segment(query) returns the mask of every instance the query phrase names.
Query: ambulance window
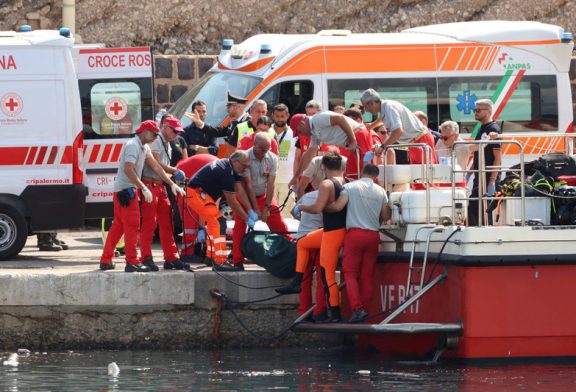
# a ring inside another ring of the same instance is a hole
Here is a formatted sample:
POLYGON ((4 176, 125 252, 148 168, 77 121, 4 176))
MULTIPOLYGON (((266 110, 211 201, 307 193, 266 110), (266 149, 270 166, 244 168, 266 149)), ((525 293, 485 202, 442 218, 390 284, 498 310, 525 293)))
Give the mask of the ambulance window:
POLYGON ((183 115, 186 112, 191 111, 191 106, 195 101, 200 100, 206 103, 207 109, 206 123, 211 125, 216 126, 226 119, 227 115, 226 106, 227 92, 238 97, 247 97, 261 81, 261 79, 249 76, 229 73, 225 72, 208 72, 188 90, 178 100, 170 109, 170 113, 181 120, 184 127, 187 127, 192 121, 183 115))
POLYGON ((439 108, 441 121, 450 119, 460 124, 462 133, 471 133, 476 125, 473 110, 477 99, 490 99, 498 105, 503 101, 504 107, 498 114, 497 121, 501 124, 503 131, 516 132, 527 130, 548 131, 555 131, 558 127, 558 106, 556 80, 554 76, 525 76, 518 81, 514 81, 514 74, 510 77, 475 77, 439 78, 439 85, 440 100, 441 104, 439 108))
MULTIPOLYGON (((375 89, 383 99, 389 99, 399 101, 413 111, 422 111, 428 115, 431 124, 436 124, 436 83, 434 78, 416 78, 412 79, 362 79, 328 80, 328 101, 330 109, 337 105, 341 105, 348 109, 353 104, 360 103, 360 97, 365 89, 371 88, 375 89)), ((365 122, 374 120, 369 113, 365 113, 364 118, 365 122)))
POLYGON ((91 131, 96 134, 103 136, 124 135, 131 135, 142 121, 141 93, 140 88, 135 82, 101 82, 93 85, 90 90, 90 119, 84 119, 84 127, 91 127, 91 131))
POLYGON ((280 103, 287 105, 291 114, 300 113, 304 113, 306 103, 314 97, 314 82, 307 80, 299 80, 295 81, 288 81, 279 83, 273 86, 259 98, 267 102, 268 110, 269 114, 271 114, 272 108, 276 105, 280 103))

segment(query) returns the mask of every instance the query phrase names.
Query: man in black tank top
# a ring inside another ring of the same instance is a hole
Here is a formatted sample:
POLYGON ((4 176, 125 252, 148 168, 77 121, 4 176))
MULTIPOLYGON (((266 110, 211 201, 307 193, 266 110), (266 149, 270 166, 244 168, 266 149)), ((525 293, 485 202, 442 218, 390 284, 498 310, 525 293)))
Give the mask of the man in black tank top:
POLYGON ((299 209, 303 212, 312 213, 323 213, 324 228, 313 231, 300 239, 297 244, 297 262, 295 279, 288 285, 275 290, 279 293, 283 294, 300 293, 303 276, 309 261, 309 252, 314 249, 320 249, 320 271, 328 302, 329 315, 328 322, 337 322, 341 321, 339 301, 339 288, 335 278, 336 267, 339 259, 339 252, 343 244, 346 231, 346 217, 345 212, 332 213, 324 212, 325 207, 336 199, 341 191, 343 182, 341 166, 342 157, 338 153, 328 152, 322 157, 322 164, 327 178, 321 183, 315 204, 299 205, 299 209))

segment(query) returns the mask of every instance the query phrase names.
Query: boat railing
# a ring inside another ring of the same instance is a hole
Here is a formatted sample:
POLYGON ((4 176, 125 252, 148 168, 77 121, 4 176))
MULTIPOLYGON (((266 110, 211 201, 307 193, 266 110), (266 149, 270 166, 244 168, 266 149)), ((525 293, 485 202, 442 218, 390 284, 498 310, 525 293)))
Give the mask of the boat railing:
MULTIPOLYGON (((572 133, 558 134, 508 133, 501 135, 497 139, 479 140, 464 140, 456 141, 450 149, 450 159, 443 165, 449 165, 450 175, 449 183, 443 184, 440 188, 450 187, 452 191, 452 202, 450 207, 446 206, 441 208, 451 209, 450 213, 441 211, 443 216, 449 217, 452 223, 464 225, 469 219, 464 219, 466 206, 471 201, 477 201, 478 207, 478 226, 486 226, 490 224, 488 217, 488 206, 492 201, 500 201, 502 196, 487 195, 487 173, 497 172, 502 179, 511 174, 518 176, 519 186, 518 196, 506 196, 504 200, 517 201, 515 206, 519 205, 518 216, 514 216, 514 224, 523 226, 535 223, 531 221, 527 221, 525 183, 525 162, 527 155, 531 159, 541 156, 548 152, 556 152, 563 149, 566 154, 572 155, 574 151, 574 145, 576 141, 576 134, 572 133), (470 156, 477 150, 478 154, 478 168, 458 167, 457 150, 459 145, 466 145, 471 147, 470 156), (491 145, 497 145, 502 153, 500 165, 486 165, 484 150, 491 145), (457 189, 471 188, 463 183, 470 181, 472 175, 478 176, 478 193, 471 197, 467 192, 465 198, 457 189)), ((425 191, 425 211, 426 219, 421 223, 426 224, 431 224, 431 190, 439 188, 436 182, 434 168, 431 159, 433 152, 429 145, 422 143, 406 143, 387 146, 384 153, 389 149, 404 148, 417 148, 421 151, 423 163, 408 165, 413 167, 420 166, 421 174, 418 180, 421 189, 425 191)), ((385 163, 383 173, 383 185, 386 190, 391 190, 393 183, 389 181, 387 167, 385 163)), ((412 178, 409 186, 413 186, 416 181, 412 178)))
POLYGON ((451 148, 451 168, 452 190, 452 220, 456 219, 457 204, 463 202, 478 201, 478 226, 485 226, 489 224, 487 203, 500 198, 495 195, 491 195, 487 194, 487 186, 486 181, 487 173, 492 173, 497 172, 496 178, 499 178, 502 173, 515 173, 519 176, 521 197, 510 197, 510 199, 519 199, 521 204, 521 209, 520 225, 523 226, 526 224, 525 178, 524 146, 518 140, 510 140, 494 139, 491 140, 456 141, 451 148), (515 145, 519 150, 519 168, 506 167, 502 165, 491 165, 487 166, 485 160, 485 148, 491 145, 497 145, 502 152, 502 145, 515 145), (457 197, 455 187, 455 175, 459 173, 466 175, 473 174, 478 177, 478 185, 477 196, 468 196, 463 199, 457 197), (462 168, 458 169, 455 167, 456 157, 456 151, 459 145, 466 145, 471 146, 471 153, 478 152, 478 168, 462 168))

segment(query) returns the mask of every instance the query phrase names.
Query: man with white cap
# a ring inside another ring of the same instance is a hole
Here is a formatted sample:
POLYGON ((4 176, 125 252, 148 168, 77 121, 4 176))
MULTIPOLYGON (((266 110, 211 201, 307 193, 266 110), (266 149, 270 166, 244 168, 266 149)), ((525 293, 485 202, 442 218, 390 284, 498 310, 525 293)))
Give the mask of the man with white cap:
MULTIPOLYGON (((156 228, 158 224, 160 240, 165 262, 164 269, 183 269, 183 265, 179 258, 177 246, 174 242, 171 204, 166 192, 163 180, 147 162, 143 170, 142 181, 151 191, 153 198, 151 202, 142 204, 141 210, 142 221, 140 241, 141 253, 141 262, 152 271, 159 271, 153 260, 151 246, 156 228)), ((185 178, 184 172, 170 165, 172 150, 169 142, 185 132, 179 120, 170 115, 164 118, 159 137, 149 144, 152 154, 165 173, 173 176, 174 180, 183 182, 185 178)), ((185 191, 178 187, 182 196, 185 196, 185 191)))
POLYGON ((154 197, 152 193, 140 178, 145 162, 171 189, 174 194, 179 194, 183 191, 168 177, 160 165, 154 158, 148 144, 152 142, 159 136, 160 130, 156 122, 147 119, 135 130, 136 136, 127 142, 121 152, 119 168, 114 185, 114 220, 107 237, 100 263, 100 270, 110 270, 116 268, 112 261, 116 245, 123 234, 125 239, 125 251, 126 263, 125 272, 147 272, 151 270, 139 262, 137 249, 137 245, 140 228, 140 208, 139 201, 142 196, 145 201, 144 205, 152 202, 154 197))

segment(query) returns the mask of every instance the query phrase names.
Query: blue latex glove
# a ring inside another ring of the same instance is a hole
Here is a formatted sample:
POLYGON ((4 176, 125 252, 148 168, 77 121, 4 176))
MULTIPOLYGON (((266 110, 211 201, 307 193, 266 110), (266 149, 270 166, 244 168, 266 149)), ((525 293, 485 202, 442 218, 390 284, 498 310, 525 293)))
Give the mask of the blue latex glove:
POLYGON ((196 243, 201 243, 206 241, 207 234, 205 228, 199 228, 195 242, 196 243))
POLYGON ((296 216, 300 216, 300 212, 301 213, 299 204, 295 204, 293 211, 294 215, 296 216))
POLYGON ((254 229, 254 228, 256 221, 249 217, 246 223, 247 223, 247 225, 250 229, 254 229))
POLYGON ((491 197, 495 195, 495 184, 488 183, 486 193, 485 195, 491 197))
POLYGON ((374 155, 375 154, 371 151, 369 151, 364 155, 363 162, 364 164, 368 164, 371 163, 372 159, 374 155))
POLYGON ((179 181, 184 181, 186 177, 185 178, 185 174, 182 170, 178 169, 177 170, 173 176, 174 180, 179 181))
POLYGON ((256 212, 252 209, 251 208, 248 212, 248 217, 255 223, 259 218, 256 212))

